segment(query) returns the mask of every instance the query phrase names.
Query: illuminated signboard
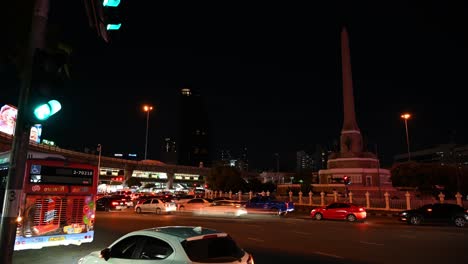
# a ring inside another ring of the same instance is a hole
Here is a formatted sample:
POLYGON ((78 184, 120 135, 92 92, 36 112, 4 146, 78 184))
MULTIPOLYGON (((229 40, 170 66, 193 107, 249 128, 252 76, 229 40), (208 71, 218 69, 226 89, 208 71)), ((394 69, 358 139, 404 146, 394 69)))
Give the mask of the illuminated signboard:
MULTIPOLYGON (((7 134, 12 135, 14 134, 16 124, 17 112, 17 108, 11 105, 5 105, 0 108, 0 131, 7 134)), ((31 127, 30 136, 30 140, 36 143, 40 143, 40 139, 42 132, 42 126, 41 124, 37 124, 31 127)))
POLYGON ((9 105, 5 105, 0 108, 0 131, 10 135, 14 135, 15 124, 16 126, 17 111, 16 107, 9 105))
POLYGON ((92 185, 93 181, 93 170, 89 169, 56 167, 36 164, 32 164, 30 170, 30 177, 29 182, 39 184, 51 184, 74 185, 92 185))

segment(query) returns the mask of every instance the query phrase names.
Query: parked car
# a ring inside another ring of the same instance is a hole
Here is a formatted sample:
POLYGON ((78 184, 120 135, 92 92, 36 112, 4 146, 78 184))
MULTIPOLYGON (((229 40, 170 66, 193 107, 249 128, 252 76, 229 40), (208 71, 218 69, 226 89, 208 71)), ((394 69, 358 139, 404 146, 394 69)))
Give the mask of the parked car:
POLYGON ((202 207, 195 211, 193 212, 196 214, 202 215, 225 216, 234 216, 238 217, 247 214, 247 211, 240 201, 233 200, 217 200, 210 204, 210 205, 202 207))
POLYGON ((188 226, 168 226, 166 227, 158 227, 131 232, 119 238, 108 247, 100 251, 93 252, 78 260, 78 264, 115 263, 131 263, 131 264, 143 262, 172 263, 211 263, 254 264, 253 256, 240 248, 237 244, 227 233, 207 228, 188 226), (116 262, 112 261, 114 258, 116 262))
POLYGON ((405 221, 409 224, 415 225, 419 225, 425 223, 448 223, 453 224, 458 227, 463 227, 468 221, 468 210, 466 210, 462 207, 458 205, 454 204, 440 203, 436 203, 432 204, 426 204, 416 209, 410 210, 406 210, 399 213, 399 217, 401 221, 405 221))
POLYGON ((149 198, 151 199, 142 200, 136 205, 134 209, 136 213, 149 212, 153 212, 157 214, 165 213, 169 213, 173 212, 177 210, 176 204, 173 202, 166 202, 161 199, 157 198, 149 198))
POLYGON ((350 222, 361 221, 366 220, 367 214, 365 207, 359 206, 355 204, 351 203, 341 202, 335 202, 325 206, 318 207, 310 211, 310 216, 316 220, 329 219, 342 220, 346 220, 350 222))
POLYGON ((101 211, 109 211, 126 209, 127 207, 126 202, 120 198, 118 198, 111 196, 104 196, 96 200, 96 210, 101 211))
POLYGON ((181 200, 177 201, 178 210, 181 211, 193 211, 201 208, 202 207, 208 206, 212 203, 211 202, 205 199, 201 198, 191 198, 193 199, 181 200))

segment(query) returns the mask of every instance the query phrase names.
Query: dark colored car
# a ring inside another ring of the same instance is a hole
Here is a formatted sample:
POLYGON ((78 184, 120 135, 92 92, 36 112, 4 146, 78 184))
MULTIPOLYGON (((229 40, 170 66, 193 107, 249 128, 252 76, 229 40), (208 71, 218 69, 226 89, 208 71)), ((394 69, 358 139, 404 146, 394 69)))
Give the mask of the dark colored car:
POLYGON ((423 223, 446 223, 453 224, 458 227, 463 227, 468 221, 468 210, 467 210, 460 206, 455 204, 449 204, 435 203, 433 204, 426 204, 419 208, 411 210, 406 210, 399 213, 399 217, 401 221, 405 221, 409 224, 415 225, 419 225, 423 223))
POLYGON ((248 200, 245 204, 245 206, 249 212, 249 213, 253 212, 270 211, 274 212, 279 215, 284 215, 289 212, 294 211, 294 202, 287 202, 278 200, 273 196, 258 196, 248 200))
POLYGON ((111 196, 105 196, 96 200, 96 210, 101 211, 106 211, 119 210, 126 209, 127 207, 126 202, 120 198, 116 198, 111 196))
POLYGON ((359 221, 363 221, 367 218, 367 213, 365 207, 356 205, 351 203, 340 202, 336 202, 330 204, 327 206, 318 207, 310 211, 310 216, 316 220, 328 219, 345 220, 352 222, 359 221))

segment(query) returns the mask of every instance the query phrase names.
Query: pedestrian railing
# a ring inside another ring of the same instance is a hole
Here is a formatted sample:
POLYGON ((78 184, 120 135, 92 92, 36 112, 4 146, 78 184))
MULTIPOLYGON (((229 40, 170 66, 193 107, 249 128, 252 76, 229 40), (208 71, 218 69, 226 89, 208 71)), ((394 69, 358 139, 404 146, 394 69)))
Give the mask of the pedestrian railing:
MULTIPOLYGON (((381 197, 372 197, 369 192, 364 193, 364 196, 356 196, 351 192, 346 196, 340 195, 335 191, 330 196, 321 191, 318 195, 310 192, 305 196, 301 191, 295 197, 291 191, 288 196, 283 196, 275 195, 278 200, 290 201, 293 202, 297 205, 322 206, 335 202, 351 202, 358 205, 366 207, 367 209, 378 210, 399 211, 417 208, 425 204, 434 203, 450 203, 457 204, 465 208, 468 208, 468 201, 463 201, 460 193, 455 194, 456 200, 445 200, 445 196, 442 192, 438 195, 438 199, 423 199, 413 196, 408 192, 405 193, 405 199, 392 199, 389 193, 385 192, 381 197)), ((217 191, 205 191, 205 198, 228 197, 228 198, 240 201, 246 201, 257 195, 269 196, 270 192, 255 193, 251 192, 245 193, 240 192, 234 193, 231 191, 227 192, 217 191)))

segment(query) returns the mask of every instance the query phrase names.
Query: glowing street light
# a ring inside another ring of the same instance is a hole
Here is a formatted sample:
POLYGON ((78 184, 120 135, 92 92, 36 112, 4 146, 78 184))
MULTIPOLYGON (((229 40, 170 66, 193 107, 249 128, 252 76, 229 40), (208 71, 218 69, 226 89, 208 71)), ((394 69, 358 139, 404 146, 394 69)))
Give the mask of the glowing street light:
POLYGON ((411 116, 409 113, 405 113, 401 115, 401 118, 404 119, 406 132, 407 149, 408 153, 408 161, 412 160, 411 159, 410 149, 409 136, 408 130, 407 121, 411 116))
POLYGON ((154 110, 153 109, 153 106, 148 105, 144 105, 143 108, 144 112, 148 113, 147 114, 146 127, 146 132, 145 149, 145 153, 144 158, 146 161, 147 157, 147 153, 148 139, 148 133, 149 121, 149 117, 150 111, 154 110))

